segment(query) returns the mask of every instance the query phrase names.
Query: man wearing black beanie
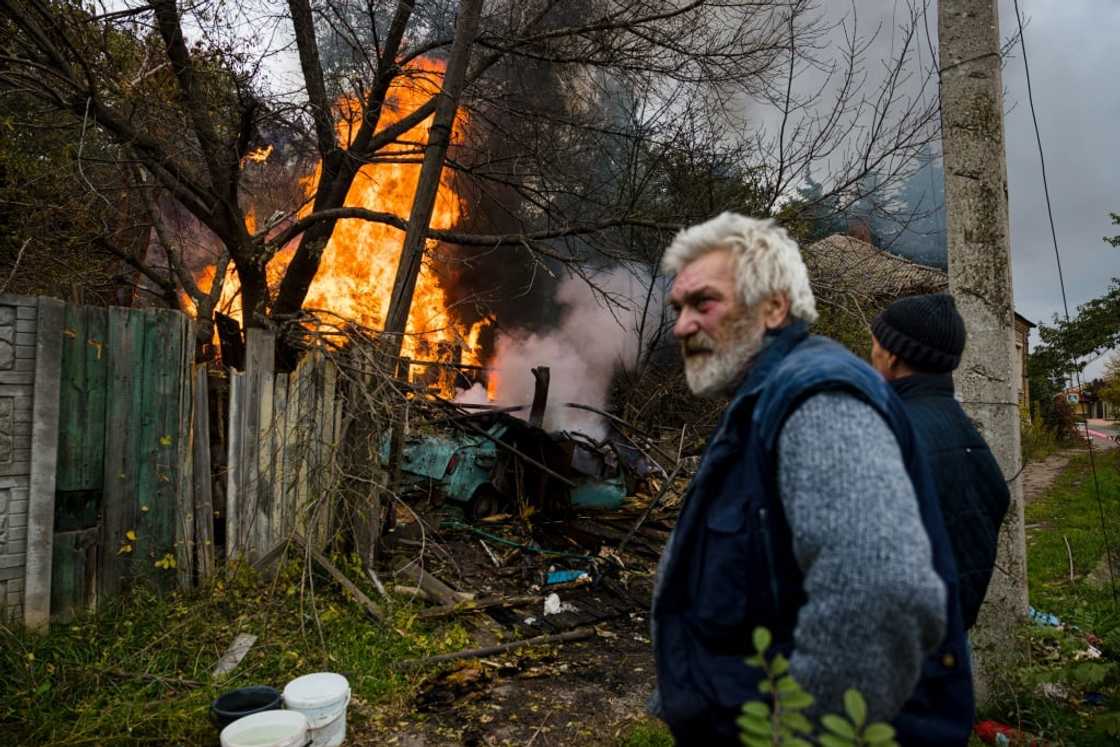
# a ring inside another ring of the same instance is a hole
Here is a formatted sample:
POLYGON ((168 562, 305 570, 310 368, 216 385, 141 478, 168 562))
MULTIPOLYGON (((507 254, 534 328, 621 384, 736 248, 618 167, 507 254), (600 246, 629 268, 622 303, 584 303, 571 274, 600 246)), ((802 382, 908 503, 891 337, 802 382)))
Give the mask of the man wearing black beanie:
POLYGON ((1006 482, 991 451, 955 398, 952 371, 958 366, 966 340, 965 326, 952 297, 944 293, 903 298, 895 302, 875 318, 871 327, 873 338, 871 362, 900 397, 917 433, 927 451, 945 523, 959 571, 961 611, 966 630, 974 624, 993 572, 999 530, 1011 500, 1006 482))

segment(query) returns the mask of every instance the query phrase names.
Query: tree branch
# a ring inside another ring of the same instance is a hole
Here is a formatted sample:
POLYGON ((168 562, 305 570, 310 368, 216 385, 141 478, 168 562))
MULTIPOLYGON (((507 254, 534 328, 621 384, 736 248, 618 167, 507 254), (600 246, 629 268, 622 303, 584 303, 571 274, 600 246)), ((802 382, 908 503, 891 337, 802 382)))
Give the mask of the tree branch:
POLYGON ((288 0, 289 7, 302 71, 307 91, 320 156, 325 159, 335 151, 337 147, 331 103, 327 96, 315 30, 313 13, 309 0, 288 0))

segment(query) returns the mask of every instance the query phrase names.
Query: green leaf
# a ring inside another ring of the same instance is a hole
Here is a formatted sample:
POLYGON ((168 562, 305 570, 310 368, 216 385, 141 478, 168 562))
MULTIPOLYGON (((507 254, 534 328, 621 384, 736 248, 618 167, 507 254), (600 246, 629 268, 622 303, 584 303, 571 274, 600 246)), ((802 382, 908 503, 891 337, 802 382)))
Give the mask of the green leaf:
POLYGON ((855 742, 832 734, 821 734, 817 738, 822 747, 851 747, 855 742))
POLYGON ((759 692, 764 694, 768 694, 772 692, 773 688, 770 682, 766 680, 759 681, 758 688, 759 692))
POLYGON ((774 676, 778 676, 788 673, 791 664, 787 658, 779 654, 771 661, 770 670, 774 676))
POLYGON ((753 716, 766 719, 770 717, 770 710, 769 706, 759 701, 749 701, 743 705, 742 710, 744 716, 753 716))
POLYGON ((778 693, 788 693, 797 692, 802 689, 795 679, 789 676, 778 679, 777 686, 778 693))
POLYGON ((813 729, 811 722, 802 714, 795 712, 784 711, 781 715, 780 722, 794 732, 799 733, 810 733, 813 729))
POLYGON ((855 739, 856 735, 855 729, 852 724, 842 717, 834 714, 826 714, 821 719, 821 724, 832 733, 848 739, 855 739))
POLYGON ((748 657, 745 661, 746 665, 756 668, 765 668, 766 664, 765 660, 760 656, 755 655, 755 656, 748 657))
POLYGON ((743 716, 738 722, 743 732, 753 735, 767 737, 772 736, 772 725, 769 719, 758 719, 752 716, 743 716))
POLYGON ((742 743, 748 747, 772 747, 772 742, 770 738, 763 738, 742 734, 741 733, 740 738, 742 743))
POLYGON ((851 721, 857 728, 862 726, 866 720, 867 712, 866 702, 862 695, 857 691, 853 689, 848 689, 844 695, 844 703, 846 711, 851 721))
POLYGON ((790 737, 783 739, 782 744, 783 747, 814 747, 811 743, 797 737, 790 737))
POLYGON ((781 694, 778 696, 782 706, 784 709, 801 710, 810 706, 814 701, 813 697, 805 691, 799 690, 799 691, 787 694, 781 694))
POLYGON ((753 633, 753 641, 756 651, 760 654, 764 654, 769 647, 772 641, 772 637, 770 631, 762 627, 757 627, 753 633))
POLYGON ((863 738, 869 743, 873 745, 878 745, 893 740, 895 733, 894 728, 888 724, 879 722, 870 725, 863 731, 863 738))

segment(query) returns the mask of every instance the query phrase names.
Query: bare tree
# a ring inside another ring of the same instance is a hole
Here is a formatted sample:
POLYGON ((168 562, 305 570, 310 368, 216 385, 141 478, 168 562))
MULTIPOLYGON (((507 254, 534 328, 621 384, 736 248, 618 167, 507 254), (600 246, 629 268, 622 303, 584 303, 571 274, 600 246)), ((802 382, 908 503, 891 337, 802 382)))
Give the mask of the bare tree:
MULTIPOLYGON (((117 163, 144 197, 156 251, 148 252, 146 273, 168 303, 178 287, 204 315, 212 313, 223 273, 204 291, 183 256, 182 239, 168 227, 169 203, 196 222, 234 266, 240 284, 244 325, 264 325, 299 314, 338 220, 379 222, 410 234, 406 262, 415 267, 429 239, 458 251, 514 252, 554 267, 647 256, 666 231, 706 209, 761 209, 723 191, 720 200, 690 200, 686 211, 665 196, 670 170, 698 152, 737 153, 733 179, 759 184, 767 198, 761 208, 773 212, 814 164, 827 164, 832 191, 848 189, 870 171, 905 162, 929 133, 931 111, 906 93, 915 24, 910 22, 885 82, 874 94, 861 90, 860 72, 866 43, 849 20, 846 53, 830 68, 820 58, 830 33, 812 0, 732 1, 680 0, 492 0, 474 24, 452 22, 474 6, 437 0, 290 0, 280 14, 271 5, 243 6, 242 24, 266 27, 298 52, 298 90, 286 89, 273 78, 280 42, 255 48, 239 39, 229 11, 206 1, 188 6, 161 0, 101 14, 41 0, 0 0, 0 91, 32 98, 113 143, 117 163), (430 228, 421 208, 407 216, 345 202, 356 177, 367 164, 421 160, 444 149, 439 160, 480 206, 462 226, 430 228), (272 138, 287 143, 286 160, 304 170, 320 163, 313 192, 254 222, 251 154, 272 138), (774 102, 783 115, 777 134, 749 127, 728 114, 752 101, 774 102), (398 116, 384 117, 394 87, 411 85, 429 92, 419 106, 398 116), (462 51, 462 89, 452 74, 434 79, 423 58, 455 58, 456 44, 462 51), (793 80, 806 69, 827 70, 829 85, 798 95, 793 80), (461 142, 447 144, 441 128, 461 110, 471 123, 461 142), (425 142, 410 140, 410 133, 443 105, 440 119, 425 142), (265 270, 282 248, 292 253, 278 283, 265 270)), ((407 316, 406 294, 399 294, 394 326, 407 316)))

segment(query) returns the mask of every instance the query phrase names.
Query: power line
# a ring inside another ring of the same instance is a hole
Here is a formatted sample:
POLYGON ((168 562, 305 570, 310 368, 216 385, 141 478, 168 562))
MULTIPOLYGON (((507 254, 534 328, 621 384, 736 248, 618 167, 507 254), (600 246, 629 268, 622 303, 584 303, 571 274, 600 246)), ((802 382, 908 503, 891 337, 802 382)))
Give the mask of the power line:
MULTIPOLYGON (((1068 326, 1070 320, 1067 295, 1063 275, 1061 255, 1057 238, 1047 178, 1043 148, 1033 96, 1028 57, 1022 18, 1018 0, 1014 0, 1014 7, 1018 28, 1023 59, 1028 100, 1040 161, 1043 190, 1057 267, 1065 320, 1068 326)), ((1114 604, 1117 602, 1117 588, 1114 574, 1113 553, 1109 540, 1091 436, 1088 432, 1088 412, 1081 402, 1086 418, 1086 442, 1098 510, 1108 565, 1110 583, 1114 604)), ((1080 372, 1076 366, 1072 366, 1079 392, 1084 393, 1080 372)))

